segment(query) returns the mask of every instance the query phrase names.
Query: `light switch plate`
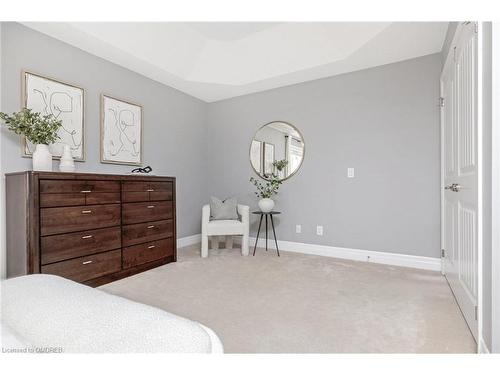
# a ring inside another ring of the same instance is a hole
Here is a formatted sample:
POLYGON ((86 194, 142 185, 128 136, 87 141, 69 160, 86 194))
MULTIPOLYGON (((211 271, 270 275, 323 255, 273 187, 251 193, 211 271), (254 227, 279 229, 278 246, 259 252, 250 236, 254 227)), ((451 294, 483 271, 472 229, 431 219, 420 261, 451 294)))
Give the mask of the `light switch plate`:
POLYGON ((323 234, 323 226, 318 225, 317 228, 317 235, 322 236, 323 234))
POLYGON ((296 233, 301 233, 301 225, 296 225, 296 233))
POLYGON ((350 167, 348 168, 347 169, 347 177, 350 178, 354 178, 354 168, 350 167))

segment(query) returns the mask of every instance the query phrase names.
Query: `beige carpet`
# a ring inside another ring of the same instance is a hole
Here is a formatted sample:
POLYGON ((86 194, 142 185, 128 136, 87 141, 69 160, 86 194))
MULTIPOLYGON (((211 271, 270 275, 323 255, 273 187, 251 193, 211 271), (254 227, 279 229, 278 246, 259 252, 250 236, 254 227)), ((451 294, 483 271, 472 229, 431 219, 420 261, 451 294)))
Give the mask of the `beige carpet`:
POLYGON ((438 272, 433 272, 283 252, 280 259, 271 251, 258 250, 256 256, 241 257, 239 250, 210 250, 209 258, 200 259, 198 246, 179 249, 179 261, 101 287, 103 290, 160 308, 197 321, 213 329, 220 337, 227 353, 336 353, 397 352, 436 353, 451 352, 466 353, 475 351, 475 344, 445 280, 438 272))

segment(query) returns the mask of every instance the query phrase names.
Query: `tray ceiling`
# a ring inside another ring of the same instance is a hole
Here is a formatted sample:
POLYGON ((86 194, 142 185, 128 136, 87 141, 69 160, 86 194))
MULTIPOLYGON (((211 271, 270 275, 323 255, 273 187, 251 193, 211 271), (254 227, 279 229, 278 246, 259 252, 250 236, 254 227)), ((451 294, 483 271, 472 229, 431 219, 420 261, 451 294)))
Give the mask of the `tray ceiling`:
POLYGON ((203 100, 210 102, 386 64, 440 52, 443 44, 448 22, 353 22, 281 23, 247 22, 138 23, 134 22, 40 23, 27 22, 23 24, 86 51, 203 100))

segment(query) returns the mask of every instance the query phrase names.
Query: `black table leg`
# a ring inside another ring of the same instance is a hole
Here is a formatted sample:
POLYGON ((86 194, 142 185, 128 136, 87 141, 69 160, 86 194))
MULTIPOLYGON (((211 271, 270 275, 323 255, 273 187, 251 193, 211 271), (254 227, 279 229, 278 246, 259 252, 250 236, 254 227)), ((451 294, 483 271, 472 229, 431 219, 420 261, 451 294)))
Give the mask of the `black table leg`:
POLYGON ((253 256, 255 256, 256 247, 258 242, 259 235, 262 222, 263 216, 261 213, 257 235, 255 242, 254 250, 253 252, 253 256))
POLYGON ((278 245, 276 237, 274 223, 272 214, 270 214, 271 221, 273 232, 275 243, 278 257, 279 256, 280 256, 278 245))
POLYGON ((266 233, 265 250, 268 251, 268 216, 269 215, 265 214, 265 219, 266 233))

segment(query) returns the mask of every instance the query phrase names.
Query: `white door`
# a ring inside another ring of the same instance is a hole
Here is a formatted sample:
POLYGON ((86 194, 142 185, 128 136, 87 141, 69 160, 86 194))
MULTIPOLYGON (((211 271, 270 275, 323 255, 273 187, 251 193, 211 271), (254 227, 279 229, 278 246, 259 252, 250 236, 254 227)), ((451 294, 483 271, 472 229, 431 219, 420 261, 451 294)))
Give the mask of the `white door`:
POLYGON ((476 340, 478 332, 477 310, 478 302, 478 154, 478 142, 477 47, 477 39, 476 24, 470 23, 459 26, 454 43, 455 48, 446 65, 441 78, 441 83, 443 102, 442 112, 443 182, 444 186, 442 208, 443 219, 442 236, 444 253, 443 270, 463 314, 476 340))

